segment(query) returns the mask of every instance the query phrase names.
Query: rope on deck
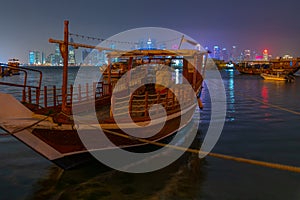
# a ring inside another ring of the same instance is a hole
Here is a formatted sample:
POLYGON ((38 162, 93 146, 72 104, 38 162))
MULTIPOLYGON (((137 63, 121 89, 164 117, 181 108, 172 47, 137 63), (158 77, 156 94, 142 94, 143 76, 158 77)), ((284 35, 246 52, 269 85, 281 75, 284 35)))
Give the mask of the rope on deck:
MULTIPOLYGON (((293 172, 300 173, 300 167, 293 166, 289 165, 285 165, 281 164, 268 162, 264 161, 261 161, 250 159, 239 157, 216 153, 211 153, 211 152, 206 155, 213 157, 226 160, 231 160, 237 162, 245 163, 260 166, 276 169, 280 170, 293 172)), ((201 150, 187 148, 168 144, 152 141, 145 139, 135 137, 123 134, 108 130, 104 129, 103 130, 104 132, 108 133, 125 138, 137 140, 141 142, 158 146, 162 147, 166 147, 182 151, 187 152, 198 154, 205 154, 208 152, 199 151, 201 150)))
POLYGON ((14 134, 30 128, 36 125, 37 125, 42 122, 49 118, 51 116, 46 116, 46 117, 41 119, 36 122, 24 127, 17 129, 12 131, 11 134, 14 134))

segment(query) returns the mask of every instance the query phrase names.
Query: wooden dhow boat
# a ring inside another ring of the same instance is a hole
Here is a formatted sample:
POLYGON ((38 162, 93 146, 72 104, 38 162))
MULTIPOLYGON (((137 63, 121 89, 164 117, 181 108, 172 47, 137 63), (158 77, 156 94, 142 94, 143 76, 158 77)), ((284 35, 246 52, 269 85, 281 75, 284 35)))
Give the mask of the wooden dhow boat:
MULTIPOLYGON (((63 81, 62 88, 45 86, 41 89, 42 73, 36 70, 32 70, 41 75, 38 86, 28 85, 25 79, 24 84, 15 84, 0 82, 0 85, 21 88, 22 96, 20 101, 10 94, 0 93, 0 102, 2 106, 0 113, 0 127, 37 152, 64 169, 73 167, 92 158, 89 151, 108 151, 116 148, 129 149, 140 149, 150 144, 140 139, 138 134, 135 138, 126 132, 135 130, 137 126, 141 128, 148 126, 141 133, 141 138, 145 138, 151 142, 160 141, 171 136, 189 124, 195 111, 197 104, 194 100, 195 95, 201 92, 207 56, 207 51, 191 50, 164 50, 156 49, 134 50, 126 52, 122 51, 109 51, 107 69, 103 71, 102 78, 91 84, 67 85, 68 63, 68 46, 87 47, 83 45, 68 42, 68 24, 66 20, 64 41, 48 40, 52 43, 60 43, 62 56, 64 60, 63 81), (81 126, 77 126, 75 121, 74 112, 78 113, 85 120, 94 114, 91 110, 96 112, 98 126, 102 127, 103 133, 111 142, 110 144, 95 141, 91 137, 92 149, 86 147, 78 133, 79 129, 84 129, 89 135, 89 129, 93 129, 90 124, 81 126), (188 82, 174 83, 173 79, 160 70, 152 70, 160 68, 172 70, 172 63, 176 60, 181 60, 182 66, 182 77, 188 82), (113 77, 112 72, 113 66, 121 66, 123 77, 132 81, 119 84, 121 77, 113 77), (145 81, 145 78, 140 78, 138 71, 146 74, 146 79, 162 79, 168 86, 145 81), (154 135, 148 135, 148 130, 160 130, 154 135), (113 58, 122 58, 122 63, 112 62, 113 58), (151 109, 155 104, 160 105, 155 109, 151 109), (137 86, 136 84, 147 83, 137 86), (136 67, 140 69, 135 71, 136 67), (187 88, 191 87, 192 91, 187 88)), ((202 108, 202 102, 198 97, 198 106, 202 108)), ((21 70, 27 71, 23 67, 21 70)))
POLYGON ((242 74, 261 75, 259 74, 264 73, 268 74, 273 70, 282 70, 282 74, 288 75, 289 74, 293 74, 297 72, 300 68, 299 62, 300 60, 299 58, 295 59, 273 59, 269 61, 245 61, 235 64, 235 68, 242 74))

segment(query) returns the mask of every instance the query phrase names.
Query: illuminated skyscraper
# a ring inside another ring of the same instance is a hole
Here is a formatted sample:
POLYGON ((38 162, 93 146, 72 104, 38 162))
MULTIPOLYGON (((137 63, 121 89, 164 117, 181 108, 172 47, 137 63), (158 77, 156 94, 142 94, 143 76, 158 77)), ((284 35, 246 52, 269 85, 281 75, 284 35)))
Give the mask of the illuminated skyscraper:
POLYGON ((234 62, 236 62, 238 60, 237 47, 238 46, 232 46, 232 47, 230 51, 229 59, 234 62))
POLYGON ((56 44, 55 47, 55 65, 60 66, 61 66, 63 62, 62 61, 62 57, 60 51, 59 44, 56 44))
POLYGON ((52 53, 48 55, 45 61, 46 63, 46 64, 54 66, 57 65, 56 62, 56 58, 54 57, 56 57, 54 53, 52 53))
POLYGON ((45 54, 46 53, 42 52, 41 57, 41 64, 45 64, 45 54))
MULTIPOLYGON (((74 65, 72 66, 76 65, 75 55, 75 51, 73 46, 69 46, 69 50, 68 63, 70 65, 74 65)), ((73 41, 74 43, 73 38, 71 38, 70 41, 71 42, 73 43, 73 41)))
POLYGON ((40 52, 38 51, 29 51, 29 65, 40 65, 41 63, 41 59, 40 52))
POLYGON ((268 61, 269 59, 268 51, 266 48, 263 52, 263 59, 264 61, 268 61))
POLYGON ((256 60, 256 57, 259 55, 255 52, 257 51, 252 51, 251 56, 251 60, 256 60))
POLYGON ((39 51, 35 51, 35 63, 36 65, 40 65, 41 63, 41 56, 39 51))
POLYGON ((217 45, 216 44, 213 48, 213 58, 218 59, 216 60, 220 60, 220 55, 221 57, 220 52, 220 47, 217 45))
POLYGON ((229 56, 228 52, 226 48, 223 48, 222 50, 222 54, 221 59, 225 61, 225 62, 229 61, 229 56))
POLYGON ((85 59, 86 59, 90 52, 90 50, 84 49, 82 51, 82 60, 85 64, 85 59))
POLYGON ((247 49, 248 50, 244 50, 244 60, 247 61, 251 60, 251 51, 247 49))
POLYGON ((33 51, 29 51, 29 65, 34 65, 35 59, 35 52, 33 51))

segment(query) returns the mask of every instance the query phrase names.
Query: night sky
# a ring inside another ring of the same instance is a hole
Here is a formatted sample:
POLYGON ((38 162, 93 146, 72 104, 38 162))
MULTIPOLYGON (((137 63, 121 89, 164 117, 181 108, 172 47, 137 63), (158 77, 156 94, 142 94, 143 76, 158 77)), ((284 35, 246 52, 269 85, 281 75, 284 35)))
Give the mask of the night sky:
POLYGON ((287 54, 300 57, 300 18, 299 13, 300 1, 296 0, 275 1, 271 0, 250 0, 246 1, 240 0, 212 0, 208 1, 196 0, 144 0, 87 0, 83 1, 55 0, 50 1, 34 0, 19 1, 15 0, 0 0, 0 62, 7 62, 8 58, 17 57, 22 62, 28 63, 28 50, 35 50, 44 51, 47 55, 54 51, 54 45, 47 42, 50 37, 58 39, 63 39, 63 21, 66 19, 70 20, 70 32, 102 38, 107 38, 118 33, 132 28, 153 26, 173 29, 185 33, 198 41, 203 46, 219 45, 228 49, 233 45, 238 46, 239 50, 248 49, 260 51, 267 48, 272 56, 280 56, 287 54))

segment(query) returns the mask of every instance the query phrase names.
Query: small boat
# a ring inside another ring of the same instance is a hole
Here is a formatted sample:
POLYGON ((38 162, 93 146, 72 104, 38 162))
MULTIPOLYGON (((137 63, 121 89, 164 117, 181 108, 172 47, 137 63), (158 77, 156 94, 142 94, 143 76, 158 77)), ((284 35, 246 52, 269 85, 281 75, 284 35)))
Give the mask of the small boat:
POLYGON ((261 73, 260 76, 264 78, 266 80, 271 80, 282 81, 286 81, 287 79, 286 75, 281 75, 278 73, 277 75, 264 73, 261 73))
MULTIPOLYGON (((103 76, 96 82, 68 86, 65 81, 67 77, 68 48, 61 48, 64 64, 62 88, 45 86, 41 89, 42 75, 40 71, 33 70, 41 75, 38 86, 29 85, 25 79, 24 85, 1 83, 0 84, 23 88, 21 102, 9 94, 0 93, 1 110, 0 115, 0 126, 9 133, 52 162, 65 169, 72 168, 94 157, 89 152, 101 152, 114 151, 118 148, 134 151, 143 151, 145 146, 174 136, 177 132, 190 124, 197 105, 201 108, 202 103, 199 97, 194 99, 196 93, 198 97, 201 92, 208 51, 184 49, 172 50, 153 49, 122 51, 111 51, 107 53, 108 59, 107 69, 101 68, 103 76), (172 62, 179 59, 182 66, 182 76, 187 82, 183 81, 175 84, 169 72, 173 68, 172 62), (91 146, 87 146, 82 137, 82 130, 87 138, 91 146), (99 131, 94 128, 100 126, 103 132, 99 137, 99 131), (148 135, 154 130, 159 130, 155 135, 148 135), (155 78, 158 83, 146 82, 155 78), (138 135, 133 136, 127 132, 133 132, 138 135), (121 59, 122 63, 113 61, 121 59), (81 120, 86 123, 77 124, 81 120)), ((68 38, 63 41, 50 40, 61 44, 85 47, 81 44, 68 44, 68 38)), ((68 35, 67 28, 64 35, 68 35)))
POLYGON ((234 69, 234 65, 233 62, 229 61, 230 62, 224 62, 226 61, 222 60, 213 59, 213 61, 217 67, 219 71, 220 70, 224 70, 222 69, 227 70, 232 70, 234 69))
POLYGON ((291 74, 285 74, 285 70, 283 69, 274 69, 272 70, 268 73, 261 73, 260 76, 264 78, 266 80, 283 81, 293 82, 295 79, 295 77, 291 74))
POLYGON ((19 75, 20 75, 20 71, 19 70, 20 64, 19 59, 13 58, 11 59, 9 59, 7 64, 1 64, 0 69, 0 77, 8 76, 19 75))

